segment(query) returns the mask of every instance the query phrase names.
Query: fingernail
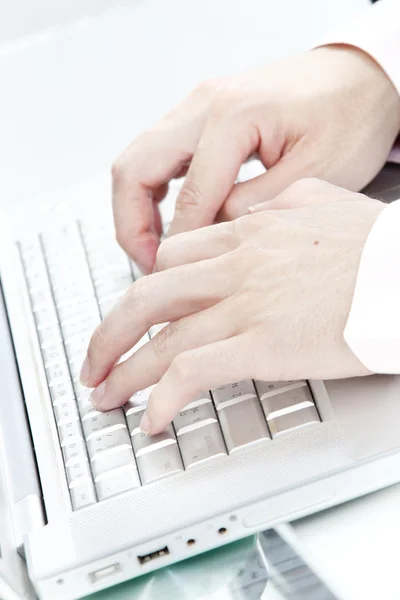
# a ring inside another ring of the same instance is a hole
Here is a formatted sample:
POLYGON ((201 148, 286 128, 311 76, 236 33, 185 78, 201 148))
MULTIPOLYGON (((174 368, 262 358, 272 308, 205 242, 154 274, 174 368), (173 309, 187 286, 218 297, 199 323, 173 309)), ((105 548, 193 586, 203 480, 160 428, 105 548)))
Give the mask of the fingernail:
POLYGON ((90 376, 90 364, 87 355, 83 363, 80 374, 80 382, 84 385, 85 385, 89 382, 90 376))
POLYGON ((151 425, 150 420, 146 412, 145 412, 140 422, 139 427, 142 432, 146 434, 148 434, 151 428, 151 425))
POLYGON ((92 404, 95 408, 98 408, 104 399, 106 383, 106 381, 103 381, 102 383, 98 385, 92 393, 90 399, 90 400, 92 404))
POLYGON ((265 203, 263 202, 253 205, 248 207, 248 212, 251 213, 257 212, 259 210, 263 208, 264 208, 265 203))

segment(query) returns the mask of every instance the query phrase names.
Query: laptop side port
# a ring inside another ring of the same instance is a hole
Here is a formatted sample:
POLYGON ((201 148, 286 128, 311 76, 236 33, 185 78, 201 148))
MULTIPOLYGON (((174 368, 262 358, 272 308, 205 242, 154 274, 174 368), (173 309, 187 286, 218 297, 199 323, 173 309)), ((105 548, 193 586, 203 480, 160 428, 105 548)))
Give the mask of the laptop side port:
POLYGON ((115 563, 102 568, 95 571, 89 573, 89 578, 92 583, 96 583, 108 577, 121 571, 123 566, 119 563, 115 563))
POLYGON ((165 546, 165 547, 158 550, 145 555, 142 555, 137 557, 138 561, 141 565, 145 564, 153 560, 170 554, 169 550, 167 546, 165 546))

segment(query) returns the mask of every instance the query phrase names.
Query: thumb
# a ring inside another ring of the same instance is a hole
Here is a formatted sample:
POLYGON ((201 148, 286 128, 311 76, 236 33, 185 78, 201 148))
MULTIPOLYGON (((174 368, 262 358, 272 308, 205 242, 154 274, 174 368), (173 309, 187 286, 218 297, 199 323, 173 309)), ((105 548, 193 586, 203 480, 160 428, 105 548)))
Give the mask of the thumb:
MULTIPOLYGON (((281 160, 263 174, 244 182, 237 183, 224 204, 221 208, 218 214, 218 220, 224 221, 228 221, 247 214, 251 206, 251 212, 255 212, 275 207, 270 206, 270 202, 293 183, 298 180, 308 177, 313 177, 316 175, 317 167, 311 164, 307 153, 303 151, 285 155, 281 160)), ((289 207, 280 205, 276 208, 287 208, 289 207)))

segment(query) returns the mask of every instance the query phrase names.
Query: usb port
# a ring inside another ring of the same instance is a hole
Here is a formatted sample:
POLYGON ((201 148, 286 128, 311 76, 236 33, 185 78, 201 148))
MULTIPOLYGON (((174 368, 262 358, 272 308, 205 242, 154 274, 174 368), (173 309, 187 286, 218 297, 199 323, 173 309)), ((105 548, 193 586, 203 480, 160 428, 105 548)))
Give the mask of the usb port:
POLYGON ((89 577, 92 583, 96 583, 112 575, 121 571, 122 567, 120 563, 117 563, 110 565, 89 573, 89 577))
POLYGON ((145 555, 139 556, 137 557, 140 564, 145 564, 153 560, 170 554, 169 550, 167 546, 163 548, 145 555))

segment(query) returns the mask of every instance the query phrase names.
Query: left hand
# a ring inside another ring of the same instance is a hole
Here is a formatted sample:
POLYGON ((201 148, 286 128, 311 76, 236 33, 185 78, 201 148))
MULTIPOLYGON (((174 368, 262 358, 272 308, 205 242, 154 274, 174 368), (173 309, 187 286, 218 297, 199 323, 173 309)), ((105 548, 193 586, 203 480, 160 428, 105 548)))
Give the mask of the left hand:
POLYGON ((81 380, 90 387, 98 386, 92 396, 92 403, 101 410, 113 409, 125 403, 134 392, 158 382, 151 395, 142 424, 142 430, 153 434, 162 430, 180 410, 202 390, 215 388, 223 384, 249 378, 268 380, 321 379, 366 375, 368 371, 346 345, 343 335, 352 300, 360 257, 368 234, 384 205, 361 195, 316 180, 303 180, 291 186, 272 203, 275 208, 308 203, 314 205, 286 210, 269 210, 167 239, 160 247, 157 258, 158 272, 138 280, 93 334, 81 380), (138 341, 151 325, 170 321, 168 325, 129 359, 115 366, 116 361, 138 341))

